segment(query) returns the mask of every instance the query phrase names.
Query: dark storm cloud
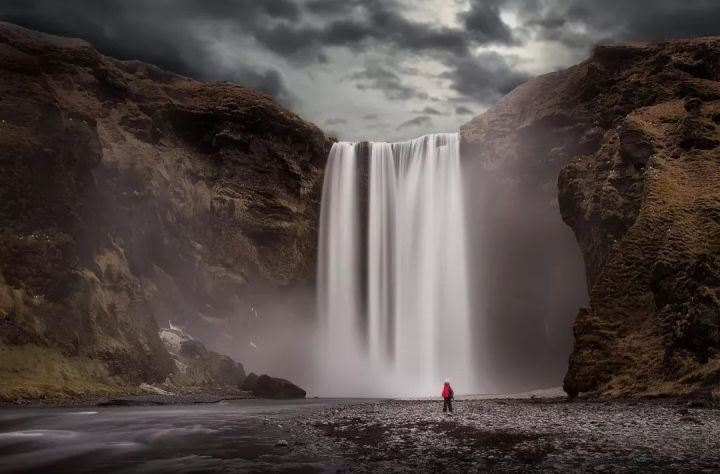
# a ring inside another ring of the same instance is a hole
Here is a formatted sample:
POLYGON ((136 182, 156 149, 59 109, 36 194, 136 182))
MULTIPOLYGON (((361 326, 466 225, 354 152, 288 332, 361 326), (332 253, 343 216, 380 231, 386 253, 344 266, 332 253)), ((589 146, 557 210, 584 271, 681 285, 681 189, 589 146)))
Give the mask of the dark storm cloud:
MULTIPOLYGON (((208 41, 221 41, 217 38, 206 38, 207 32, 223 31, 228 37, 221 38, 234 48, 241 38, 252 39, 257 46, 275 54, 300 67, 328 61, 324 49, 331 47, 344 47, 354 50, 375 46, 389 47, 412 54, 435 54, 465 58, 473 46, 490 43, 507 43, 511 41, 508 28, 499 17, 495 1, 489 7, 475 4, 463 19, 468 29, 437 26, 410 20, 403 13, 408 6, 397 0, 261 0, 191 0, 130 2, 119 0, 9 0, 0 3, 0 18, 31 28, 67 36, 77 36, 88 40, 103 53, 123 59, 140 59, 188 76, 203 80, 234 80, 267 92, 287 104, 292 101, 292 95, 281 71, 268 65, 243 62, 242 54, 230 65, 207 51, 208 41)), ((362 88, 382 88, 387 97, 400 99, 424 96, 396 79, 378 79, 375 84, 364 84, 362 88)))
POLYGON ((716 35, 720 33, 720 2, 713 0, 688 0, 679 2, 674 0, 640 0, 630 1, 607 0, 601 3, 585 0, 574 3, 567 8, 568 18, 585 24, 600 32, 604 30, 613 32, 612 38, 622 40, 659 41, 672 38, 716 35))
MULTIPOLYGON (((263 12, 272 17, 288 19, 289 20, 297 20, 300 16, 300 10, 298 6, 289 0, 265 0, 261 2, 253 1, 253 7, 258 9, 263 12)), ((245 2, 241 2, 243 8, 247 8, 247 4, 245 2)), ((232 2, 224 1, 223 4, 233 3, 232 2)))
POLYGON ((368 120, 374 120, 378 118, 378 115, 373 113, 374 114, 368 114, 363 117, 363 119, 368 120))
POLYGON ((475 113, 470 109, 464 106, 460 106, 456 107, 455 112, 458 115, 471 115, 475 113))
POLYGON ((432 115, 444 115, 441 111, 437 109, 430 106, 427 106, 421 110, 415 111, 417 113, 432 115))
POLYGON ((453 28, 437 27, 409 20, 393 8, 401 8, 394 2, 371 2, 350 2, 344 6, 344 10, 339 7, 320 9, 315 5, 316 11, 337 13, 342 12, 346 13, 319 26, 300 25, 287 22, 266 26, 256 25, 253 35, 259 42, 272 51, 285 56, 305 58, 308 54, 327 47, 345 47, 356 50, 372 45, 390 46, 413 53, 426 52, 437 52, 464 55, 468 53, 472 38, 464 30, 453 28))
MULTIPOLYGON (((573 52, 573 56, 579 60, 586 55, 595 43, 617 41, 659 41, 672 38, 720 35, 720 0, 632 0, 471 0, 469 9, 459 16, 467 32, 474 40, 492 43, 519 45, 536 39, 557 41, 573 52), (520 25, 513 31, 501 19, 501 11, 516 12, 520 25)), ((529 77, 496 55, 482 53, 476 57, 455 58, 447 63, 452 70, 446 74, 455 90, 484 104, 490 104, 529 77)))
POLYGON ((321 15, 326 15, 330 14, 335 15, 341 14, 347 7, 347 3, 340 2, 332 0, 310 0, 305 3, 305 6, 310 12, 321 15))
POLYGON ((432 119, 427 116, 419 116, 412 119, 406 121, 400 124, 395 130, 402 130, 407 128, 416 127, 424 127, 432 125, 432 119))
POLYGON ((320 35, 321 46, 358 46, 370 41, 411 51, 439 51, 462 55, 467 54, 471 46, 482 44, 508 44, 513 42, 512 32, 499 16, 498 1, 491 1, 489 7, 484 7, 484 2, 477 2, 463 17, 465 28, 438 27, 410 20, 401 13, 409 7, 402 2, 395 0, 310 0, 304 4, 308 10, 316 14, 333 16, 342 19, 328 23, 321 34, 311 34, 306 43, 315 43, 320 35))
POLYGON ((530 78, 529 74, 517 71, 510 66, 505 58, 496 52, 485 52, 470 58, 462 58, 452 64, 453 68, 441 76, 450 80, 454 89, 461 94, 482 104, 491 104, 500 97, 530 78))
POLYGON ((507 5, 513 4, 517 8, 523 25, 540 38, 559 41, 571 48, 586 49, 594 43, 605 41, 659 41, 674 38, 720 35, 720 2, 713 0, 689 0, 682 2, 674 0, 606 0, 601 2, 593 0, 558 0, 542 2, 534 1, 506 0, 507 5))
POLYGON ((489 43, 511 44, 515 43, 513 32, 503 21, 500 16, 500 8, 505 2, 505 0, 475 0, 471 2, 470 10, 460 15, 466 29, 473 39, 480 42, 489 43))
POLYGON ((404 83, 398 74, 383 66, 372 65, 364 68, 363 70, 352 74, 349 78, 356 82, 356 87, 361 90, 376 90, 382 92, 388 99, 393 100, 426 99, 429 97, 428 94, 404 83))
MULTIPOLYGON (((305 71, 317 66, 332 69, 333 50, 340 47, 358 53, 368 53, 384 66, 369 68, 352 78, 359 90, 378 90, 389 100, 450 100, 427 88, 421 91, 414 84, 432 79, 431 68, 409 67, 405 59, 440 62, 449 69, 442 76, 463 102, 487 105, 529 77, 497 53, 477 52, 483 46, 521 46, 538 40, 558 42, 564 53, 558 57, 581 59, 598 41, 659 40, 669 38, 720 34, 720 0, 469 0, 467 8, 458 14, 456 27, 413 20, 414 2, 403 0, 175 0, 171 1, 81 0, 4 0, 0 2, 0 19, 41 31, 84 38, 105 54, 123 59, 139 59, 200 80, 232 80, 264 91, 288 106, 298 103, 282 70, 305 71), (502 18, 511 12, 518 23, 511 28, 502 18), (419 79, 409 83, 408 77, 419 79)), ((548 70, 566 64, 546 64, 548 70)), ((437 115, 426 110, 423 115, 437 115)))
POLYGON ((400 3, 396 0, 306 0, 304 5, 307 10, 321 16, 327 16, 331 15, 338 16, 347 15, 354 12, 359 8, 368 8, 372 9, 379 8, 390 8, 397 9, 401 7, 400 3))
POLYGON ((300 14, 300 8, 290 0, 267 0, 260 2, 249 0, 222 1, 218 0, 178 0, 171 3, 151 1, 129 2, 118 0, 93 1, 87 0, 10 0, 0 3, 0 19, 33 29, 66 36, 80 37, 87 40, 102 53, 122 59, 138 59, 155 64, 162 68, 201 80, 230 80, 254 87, 275 97, 286 105, 290 105, 293 98, 281 72, 273 68, 256 64, 235 64, 229 68, 209 55, 196 31, 198 23, 222 23, 231 22, 246 28, 266 22, 296 20, 300 14))

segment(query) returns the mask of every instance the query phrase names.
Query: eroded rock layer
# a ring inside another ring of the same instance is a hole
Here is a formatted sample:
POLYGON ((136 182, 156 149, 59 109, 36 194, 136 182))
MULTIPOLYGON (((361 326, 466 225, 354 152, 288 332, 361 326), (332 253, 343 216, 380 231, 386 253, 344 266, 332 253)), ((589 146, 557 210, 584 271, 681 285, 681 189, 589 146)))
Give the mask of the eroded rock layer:
POLYGON ((319 129, 278 106, 272 99, 251 89, 226 83, 202 84, 143 63, 105 58, 84 41, 49 36, 0 22, 0 342, 0 371, 6 396, 100 391, 129 383, 163 381, 175 367, 158 336, 156 321, 220 320, 243 303, 243 297, 265 288, 313 279, 319 190, 329 141, 319 129))
POLYGON ((573 230, 583 254, 590 297, 589 305, 581 308, 574 325, 575 341, 564 386, 569 395, 600 394, 611 396, 677 394, 694 392, 711 393, 720 383, 720 130, 720 38, 706 38, 651 44, 598 45, 590 59, 574 67, 534 79, 514 90, 488 111, 462 127, 465 155, 481 161, 488 169, 499 170, 510 176, 529 176, 531 181, 542 183, 557 180, 557 191, 548 186, 546 198, 557 194, 561 217, 573 230))

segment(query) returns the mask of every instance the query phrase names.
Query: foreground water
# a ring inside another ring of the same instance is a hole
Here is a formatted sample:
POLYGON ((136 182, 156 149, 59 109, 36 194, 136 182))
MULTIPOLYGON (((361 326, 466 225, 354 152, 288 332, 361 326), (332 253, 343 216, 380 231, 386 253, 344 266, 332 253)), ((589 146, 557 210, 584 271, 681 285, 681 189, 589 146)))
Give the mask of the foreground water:
POLYGON ((293 439, 284 424, 288 420, 349 404, 347 400, 306 400, 287 402, 263 400, 240 400, 204 405, 145 407, 63 408, 55 407, 0 409, 0 472, 150 473, 163 472, 334 472, 334 461, 309 449, 296 449, 305 442, 293 439), (289 440, 286 447, 279 440, 289 440))
POLYGON ((248 400, 211 405, 134 408, 20 408, 0 410, 0 472, 146 473, 163 472, 183 473, 328 472, 386 473, 527 472, 717 472, 720 465, 720 408, 714 403, 680 400, 665 400, 568 403, 558 399, 487 399, 457 400, 453 415, 442 414, 442 403, 437 400, 311 400, 288 402, 248 400))

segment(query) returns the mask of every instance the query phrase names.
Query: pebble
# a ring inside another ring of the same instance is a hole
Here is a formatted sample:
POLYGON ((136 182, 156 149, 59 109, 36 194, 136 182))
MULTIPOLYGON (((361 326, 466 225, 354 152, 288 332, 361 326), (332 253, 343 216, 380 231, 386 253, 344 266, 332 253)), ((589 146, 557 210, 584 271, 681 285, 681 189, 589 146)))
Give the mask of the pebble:
POLYGON ((311 440, 313 452, 325 452, 344 459, 349 472, 476 472, 480 466, 484 470, 511 472, 663 472, 674 466, 687 471, 713 471, 720 462, 720 410, 707 404, 693 404, 692 408, 707 408, 692 414, 702 414, 702 421, 688 412, 689 402, 679 407, 673 402, 573 402, 533 400, 468 400, 458 403, 453 418, 443 416, 441 401, 387 401, 345 405, 302 415, 284 425, 289 430, 298 430, 298 438, 311 440))

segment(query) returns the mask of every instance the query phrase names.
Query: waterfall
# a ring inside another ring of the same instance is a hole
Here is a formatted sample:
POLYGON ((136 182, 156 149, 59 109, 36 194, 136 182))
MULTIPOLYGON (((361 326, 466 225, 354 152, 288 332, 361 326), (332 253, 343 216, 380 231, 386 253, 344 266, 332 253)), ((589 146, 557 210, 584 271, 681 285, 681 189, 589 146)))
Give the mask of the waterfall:
POLYGON ((334 143, 328 158, 322 196, 318 265, 318 293, 322 374, 317 390, 325 395, 436 396, 444 378, 450 378, 460 391, 469 391, 474 381, 468 286, 466 229, 458 134, 431 134, 411 141, 396 143, 334 143))

